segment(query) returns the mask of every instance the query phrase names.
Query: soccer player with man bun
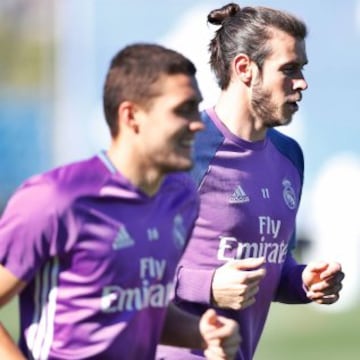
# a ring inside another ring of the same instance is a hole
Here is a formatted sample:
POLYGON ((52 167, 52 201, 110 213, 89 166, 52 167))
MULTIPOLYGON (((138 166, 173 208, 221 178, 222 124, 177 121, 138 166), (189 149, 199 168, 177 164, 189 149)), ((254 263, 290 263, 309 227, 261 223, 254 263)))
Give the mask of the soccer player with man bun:
MULTIPOLYGON (((277 131, 275 127, 288 124, 298 109, 302 96, 308 85, 303 75, 303 68, 308 62, 305 48, 306 26, 301 20, 286 12, 264 7, 241 7, 237 4, 231 3, 209 13, 207 21, 219 27, 210 43, 210 63, 221 89, 220 96, 215 106, 202 112, 202 118, 207 128, 197 138, 195 149, 196 159, 192 174, 197 183, 200 196, 200 211, 190 242, 178 267, 176 285, 176 303, 191 313, 200 315, 210 308, 238 322, 242 339, 236 359, 241 360, 251 360, 254 356, 272 301, 288 303, 307 303, 312 301, 324 304, 332 304, 338 300, 344 274, 339 263, 322 261, 305 265, 297 263, 291 253, 295 237, 295 225, 303 184, 303 155, 300 146, 291 138, 277 131)), ((203 357, 203 352, 160 347, 157 359, 198 359, 203 357)))

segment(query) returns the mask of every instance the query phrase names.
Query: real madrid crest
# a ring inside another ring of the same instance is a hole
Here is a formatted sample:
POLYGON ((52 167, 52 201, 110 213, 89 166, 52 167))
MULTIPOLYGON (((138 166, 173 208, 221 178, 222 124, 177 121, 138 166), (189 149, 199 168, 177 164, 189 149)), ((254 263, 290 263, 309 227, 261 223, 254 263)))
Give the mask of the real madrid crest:
POLYGON ((288 179, 284 179, 282 183, 283 187, 283 197, 286 204, 291 210, 296 209, 297 205, 297 199, 296 194, 293 188, 291 183, 288 179))

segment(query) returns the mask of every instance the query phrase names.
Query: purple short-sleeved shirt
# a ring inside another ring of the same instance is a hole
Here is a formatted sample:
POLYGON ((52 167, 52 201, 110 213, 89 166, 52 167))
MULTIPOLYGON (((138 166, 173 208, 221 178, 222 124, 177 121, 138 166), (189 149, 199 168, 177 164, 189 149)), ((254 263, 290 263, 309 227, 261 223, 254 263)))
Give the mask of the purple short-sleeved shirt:
POLYGON ((21 186, 9 202, 0 222, 0 263, 27 285, 20 295, 21 347, 24 353, 38 359, 153 359, 160 335, 169 298, 173 290, 173 278, 176 265, 183 252, 198 212, 198 199, 195 187, 186 173, 169 174, 156 195, 149 197, 134 187, 114 169, 105 154, 101 154, 90 159, 62 167, 30 179, 21 186))

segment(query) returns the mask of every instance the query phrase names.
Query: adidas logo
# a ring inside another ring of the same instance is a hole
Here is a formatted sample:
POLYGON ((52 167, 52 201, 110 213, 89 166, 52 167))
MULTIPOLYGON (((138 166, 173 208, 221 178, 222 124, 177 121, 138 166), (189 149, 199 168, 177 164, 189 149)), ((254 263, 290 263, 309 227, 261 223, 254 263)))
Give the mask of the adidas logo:
POLYGON ((250 201, 249 197, 244 191, 240 185, 238 185, 230 197, 229 202, 230 203, 243 203, 248 202, 250 201))
POLYGON ((129 234, 124 226, 122 226, 119 231, 116 237, 113 242, 112 246, 114 250, 117 250, 133 246, 135 243, 131 236, 129 234))

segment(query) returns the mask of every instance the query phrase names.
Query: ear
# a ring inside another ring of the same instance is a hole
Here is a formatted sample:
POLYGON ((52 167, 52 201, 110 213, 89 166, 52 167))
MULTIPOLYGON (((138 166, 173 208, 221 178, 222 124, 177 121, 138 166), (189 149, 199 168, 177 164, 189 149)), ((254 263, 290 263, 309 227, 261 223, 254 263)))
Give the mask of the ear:
POLYGON ((130 101, 124 101, 119 105, 118 109, 118 113, 119 129, 127 128, 128 129, 136 133, 138 133, 139 128, 136 115, 138 111, 138 106, 134 103, 130 101))
POLYGON ((250 58, 246 55, 242 53, 239 53, 235 58, 233 62, 234 72, 235 75, 243 82, 247 85, 249 85, 251 81, 252 77, 251 66, 251 62, 250 58))

